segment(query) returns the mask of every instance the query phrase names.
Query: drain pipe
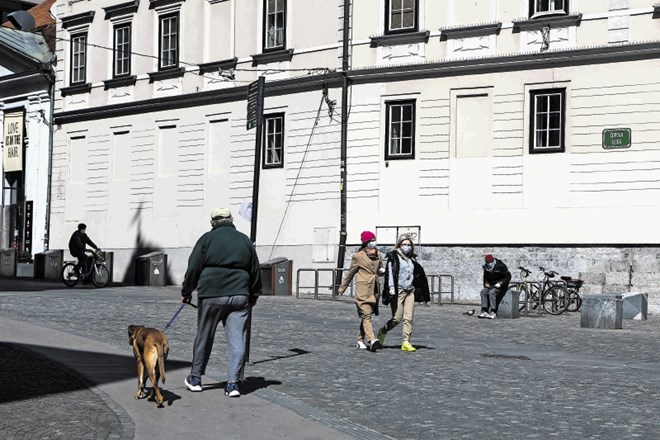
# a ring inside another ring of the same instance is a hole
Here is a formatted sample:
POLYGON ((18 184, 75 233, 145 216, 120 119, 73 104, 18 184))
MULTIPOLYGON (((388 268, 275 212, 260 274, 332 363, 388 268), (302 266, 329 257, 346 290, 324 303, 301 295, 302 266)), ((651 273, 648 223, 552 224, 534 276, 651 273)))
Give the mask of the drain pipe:
POLYGON ((54 56, 50 64, 44 66, 44 75, 49 82, 50 111, 49 118, 49 140, 48 169, 47 192, 46 207, 45 230, 44 244, 45 250, 49 250, 50 234, 51 202, 52 178, 52 160, 54 139, 54 128, 53 124, 54 116, 55 84, 56 77, 53 65, 56 60, 54 56))
POLYGON ((337 260, 337 269, 335 277, 335 284, 333 293, 335 296, 342 279, 347 237, 346 225, 347 203, 347 181, 347 138, 349 82, 347 75, 349 68, 349 54, 350 20, 351 0, 344 0, 343 9, 343 34, 342 41, 343 45, 342 58, 342 92, 341 125, 340 152, 340 233, 339 246, 337 260))

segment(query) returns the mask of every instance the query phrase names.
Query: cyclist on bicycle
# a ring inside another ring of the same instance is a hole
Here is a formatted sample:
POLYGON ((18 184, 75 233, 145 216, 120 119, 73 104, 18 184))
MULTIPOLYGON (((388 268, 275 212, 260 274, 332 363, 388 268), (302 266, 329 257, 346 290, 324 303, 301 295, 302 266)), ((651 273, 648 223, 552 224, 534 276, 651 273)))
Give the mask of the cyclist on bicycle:
POLYGON ((88 256, 85 252, 87 244, 97 251, 100 252, 101 250, 89 237, 86 232, 86 225, 83 223, 79 223, 76 231, 72 234, 68 245, 71 255, 77 258, 83 274, 87 274, 89 272, 93 258, 93 257, 88 256))
POLYGON ((481 314, 477 317, 482 318, 496 319, 498 306, 508 289, 508 286, 511 279, 511 274, 505 264, 500 260, 489 254, 485 256, 485 263, 483 266, 483 289, 481 292, 481 314))

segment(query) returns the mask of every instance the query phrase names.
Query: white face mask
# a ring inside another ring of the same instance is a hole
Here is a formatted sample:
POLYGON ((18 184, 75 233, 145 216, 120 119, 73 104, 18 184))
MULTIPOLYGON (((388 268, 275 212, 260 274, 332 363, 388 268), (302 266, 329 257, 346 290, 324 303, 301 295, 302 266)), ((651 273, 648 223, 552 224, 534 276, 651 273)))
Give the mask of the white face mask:
POLYGON ((492 270, 493 269, 495 265, 495 261, 493 261, 489 263, 486 263, 486 267, 488 270, 492 270))
POLYGON ((86 235, 86 229, 81 229, 81 231, 82 235, 86 235))
POLYGON ((412 249, 411 245, 409 245, 405 244, 401 246, 401 249, 405 254, 409 254, 410 253, 412 249))
POLYGON ((371 240, 368 244, 368 247, 372 249, 376 248, 377 246, 377 242, 375 240, 371 240))

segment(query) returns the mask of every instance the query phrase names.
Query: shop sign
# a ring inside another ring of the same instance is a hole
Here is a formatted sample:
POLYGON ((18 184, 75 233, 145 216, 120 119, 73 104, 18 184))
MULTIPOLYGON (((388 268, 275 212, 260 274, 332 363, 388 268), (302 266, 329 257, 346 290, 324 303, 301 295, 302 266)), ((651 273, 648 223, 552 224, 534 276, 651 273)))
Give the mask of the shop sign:
POLYGON ((4 172, 22 171, 23 159, 23 151, 24 113, 22 110, 19 112, 5 112, 4 117, 3 146, 3 164, 4 172))

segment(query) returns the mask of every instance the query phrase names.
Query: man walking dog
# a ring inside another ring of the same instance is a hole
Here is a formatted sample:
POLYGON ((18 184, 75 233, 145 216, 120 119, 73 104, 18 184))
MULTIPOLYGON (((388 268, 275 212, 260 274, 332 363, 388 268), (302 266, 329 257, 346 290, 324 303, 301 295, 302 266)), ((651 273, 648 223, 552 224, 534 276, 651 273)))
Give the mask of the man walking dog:
POLYGON ((202 391, 201 377, 204 373, 211 353, 216 328, 222 321, 227 341, 228 363, 228 376, 225 394, 231 397, 240 397, 238 382, 243 376, 249 311, 256 303, 262 289, 259 261, 253 244, 246 235, 236 230, 231 213, 227 208, 215 208, 211 214, 212 230, 201 236, 195 245, 188 261, 188 266, 182 286, 182 303, 191 303, 192 293, 197 288, 198 303, 197 320, 197 332, 194 344, 191 372, 184 381, 188 389, 195 392, 202 391))

